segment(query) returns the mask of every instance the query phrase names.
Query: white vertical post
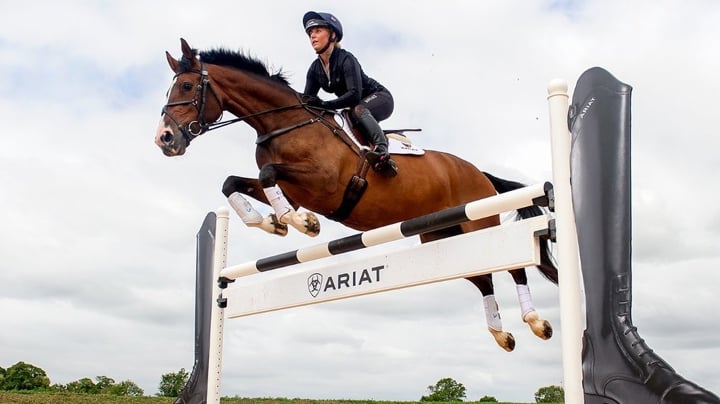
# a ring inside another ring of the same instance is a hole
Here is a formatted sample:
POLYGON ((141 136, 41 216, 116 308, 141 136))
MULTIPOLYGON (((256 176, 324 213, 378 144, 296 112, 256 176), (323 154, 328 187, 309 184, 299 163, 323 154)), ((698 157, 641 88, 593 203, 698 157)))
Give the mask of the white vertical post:
POLYGON ((566 403, 584 403, 584 394, 582 384, 582 360, 581 356, 582 338, 582 321, 581 288, 577 238, 572 199, 570 176, 570 153, 571 137, 567 122, 568 103, 567 82, 557 78, 548 84, 548 101, 550 113, 550 123, 555 211, 557 251, 557 258, 559 270, 559 294, 560 308, 564 389, 566 403))
MULTIPOLYGON (((220 287, 213 286, 212 298, 210 341, 208 364, 208 376, 207 403, 220 404, 220 391, 222 368, 223 336, 224 316, 224 310, 218 306, 217 302, 220 292, 220 287)), ((216 281, 220 275, 220 271, 226 267, 227 263, 227 253, 229 210, 223 207, 216 211, 216 237, 214 250, 213 267, 213 280, 216 281)))

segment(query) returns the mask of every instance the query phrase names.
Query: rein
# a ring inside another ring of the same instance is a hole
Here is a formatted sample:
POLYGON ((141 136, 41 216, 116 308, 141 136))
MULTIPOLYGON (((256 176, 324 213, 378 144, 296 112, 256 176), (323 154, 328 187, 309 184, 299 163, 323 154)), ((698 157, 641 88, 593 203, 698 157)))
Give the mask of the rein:
POLYGON ((285 134, 301 127, 319 122, 325 126, 344 143, 356 154, 361 154, 358 148, 351 142, 340 128, 334 125, 323 116, 322 111, 329 111, 324 109, 309 106, 301 102, 299 105, 316 116, 308 120, 283 128, 258 136, 255 143, 259 145, 266 142, 275 137, 285 134), (317 112, 318 108, 321 112, 317 112))
POLYGON ((204 119, 204 112, 207 100, 207 92, 212 93, 222 110, 222 102, 211 84, 208 72, 204 67, 205 63, 201 62, 200 70, 194 69, 175 74, 174 80, 181 74, 189 72, 201 75, 200 82, 192 99, 167 103, 162 109, 162 113, 168 116, 177 126, 188 143, 204 133, 255 117, 297 108, 303 108, 314 115, 313 118, 258 136, 255 143, 259 145, 268 141, 273 138, 287 133, 299 128, 319 122, 328 128, 357 154, 359 153, 354 144, 348 140, 337 126, 330 123, 323 115, 324 109, 310 106, 302 101, 297 93, 298 103, 269 109, 249 114, 221 122, 222 112, 216 121, 208 123, 204 119), (182 126, 179 121, 170 113, 169 108, 174 106, 187 105, 193 105, 198 112, 197 119, 182 126))

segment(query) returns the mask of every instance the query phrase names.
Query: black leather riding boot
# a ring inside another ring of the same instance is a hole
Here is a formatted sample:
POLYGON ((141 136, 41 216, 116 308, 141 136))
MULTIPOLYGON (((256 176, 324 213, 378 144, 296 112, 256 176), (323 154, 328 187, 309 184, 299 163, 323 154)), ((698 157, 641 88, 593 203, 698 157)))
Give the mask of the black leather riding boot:
POLYGON ((677 374, 672 367, 655 353, 639 335, 631 317, 632 293, 631 253, 630 113, 631 86, 621 83, 602 68, 594 68, 585 72, 578 80, 569 113, 569 123, 573 138, 573 148, 571 154, 571 180, 586 303, 586 329, 583 336, 583 385, 586 404, 605 403, 668 404, 720 403, 717 396, 677 374))
POLYGON ((367 153, 367 158, 374 170, 390 177, 397 175, 397 167, 390 155, 388 149, 388 139, 376 120, 368 110, 364 108, 358 117, 356 123, 358 127, 363 133, 367 137, 368 141, 374 145, 374 149, 367 153))

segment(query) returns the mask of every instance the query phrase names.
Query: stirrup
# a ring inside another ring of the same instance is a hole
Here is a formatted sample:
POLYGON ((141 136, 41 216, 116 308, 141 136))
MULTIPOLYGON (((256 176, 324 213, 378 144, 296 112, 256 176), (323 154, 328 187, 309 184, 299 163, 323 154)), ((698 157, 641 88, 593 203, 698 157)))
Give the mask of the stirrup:
POLYGON ((366 158, 368 162, 371 166, 373 170, 384 175, 388 177, 394 177, 398 174, 398 169, 396 163, 392 159, 389 153, 381 154, 373 150, 366 153, 366 158))

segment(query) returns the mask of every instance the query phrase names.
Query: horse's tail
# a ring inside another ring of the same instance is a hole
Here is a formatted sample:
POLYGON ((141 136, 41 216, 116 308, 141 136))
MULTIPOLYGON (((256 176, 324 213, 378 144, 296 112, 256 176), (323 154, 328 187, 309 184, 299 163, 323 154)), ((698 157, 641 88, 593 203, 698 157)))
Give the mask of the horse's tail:
MULTIPOLYGON (((543 276, 552 282, 558 284, 558 270, 553 256, 550 249, 550 240, 544 237, 541 241, 540 252, 541 264, 537 266, 543 276)), ((494 176, 486 172, 482 172, 491 182, 498 193, 503 193, 525 187, 526 185, 518 182, 502 179, 494 176)), ((535 205, 517 209, 518 219, 526 219, 544 214, 544 211, 539 207, 535 205)))

